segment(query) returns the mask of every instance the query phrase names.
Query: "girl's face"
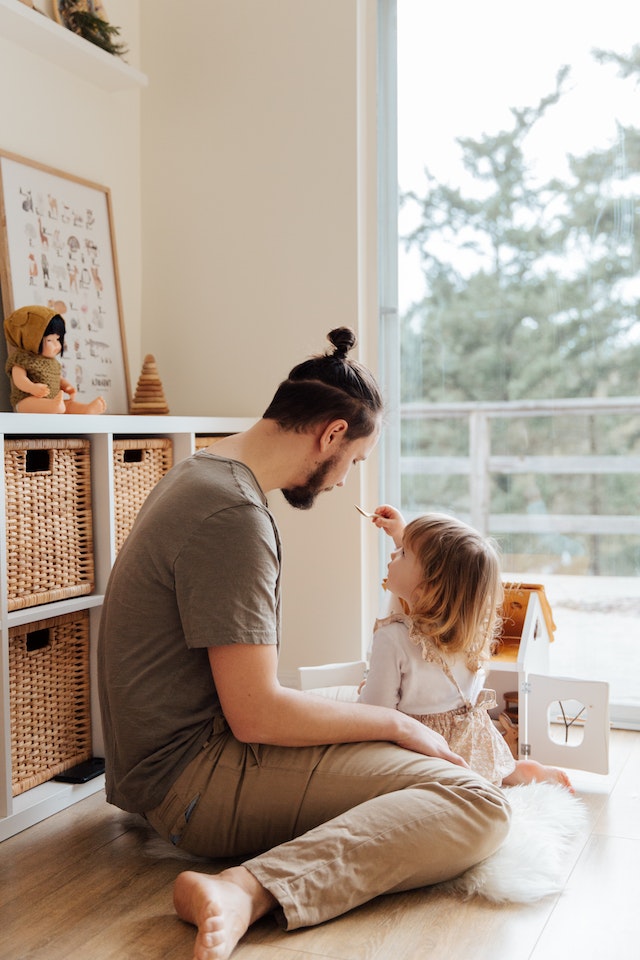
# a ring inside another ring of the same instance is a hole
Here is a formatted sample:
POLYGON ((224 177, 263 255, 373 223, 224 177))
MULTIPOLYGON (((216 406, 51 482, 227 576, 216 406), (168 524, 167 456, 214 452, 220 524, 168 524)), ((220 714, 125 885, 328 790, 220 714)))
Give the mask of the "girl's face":
POLYGON ((417 557, 412 551, 403 546, 393 551, 388 567, 387 588, 390 592, 404 600, 411 605, 413 597, 419 585, 424 579, 423 573, 417 557))
POLYGON ((61 346, 59 334, 50 334, 43 338, 41 351, 41 355, 48 358, 55 358, 61 351, 61 346))

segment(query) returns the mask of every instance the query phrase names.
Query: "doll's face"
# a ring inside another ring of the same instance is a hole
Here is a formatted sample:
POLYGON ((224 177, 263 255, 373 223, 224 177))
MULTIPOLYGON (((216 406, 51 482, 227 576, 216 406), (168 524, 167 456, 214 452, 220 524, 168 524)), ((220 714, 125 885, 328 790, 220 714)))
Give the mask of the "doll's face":
POLYGON ((61 353, 61 344, 59 334, 50 334, 43 338, 41 350, 41 355, 48 358, 55 358, 61 353))

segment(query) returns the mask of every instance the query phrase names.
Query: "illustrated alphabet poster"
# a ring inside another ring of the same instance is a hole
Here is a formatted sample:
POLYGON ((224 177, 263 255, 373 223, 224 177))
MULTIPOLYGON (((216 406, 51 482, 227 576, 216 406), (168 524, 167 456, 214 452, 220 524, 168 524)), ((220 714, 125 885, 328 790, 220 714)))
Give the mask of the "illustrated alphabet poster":
POLYGON ((0 153, 0 223, 0 280, 4 317, 17 308, 33 304, 52 306, 64 318, 66 325, 64 355, 60 360, 63 376, 77 387, 77 401, 87 401, 98 395, 104 396, 110 414, 128 414, 129 389, 109 193, 108 189, 9 154, 0 153))

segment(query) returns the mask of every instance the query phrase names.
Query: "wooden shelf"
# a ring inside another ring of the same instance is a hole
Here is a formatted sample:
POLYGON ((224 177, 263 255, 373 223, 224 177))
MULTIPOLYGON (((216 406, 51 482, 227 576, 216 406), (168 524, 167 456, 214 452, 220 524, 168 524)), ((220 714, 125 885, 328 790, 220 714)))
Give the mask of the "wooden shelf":
POLYGON ((0 37, 20 45, 30 52, 42 57, 61 68, 109 92, 148 85, 148 77, 122 60, 66 29, 55 21, 16 0, 0 0, 0 37))

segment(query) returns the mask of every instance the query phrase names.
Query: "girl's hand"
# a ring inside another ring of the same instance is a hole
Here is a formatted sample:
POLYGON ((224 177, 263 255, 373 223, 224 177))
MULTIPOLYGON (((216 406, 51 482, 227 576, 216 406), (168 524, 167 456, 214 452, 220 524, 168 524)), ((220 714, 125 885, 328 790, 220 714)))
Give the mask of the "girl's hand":
POLYGON ((75 386, 66 381, 61 381, 61 387, 64 393, 71 399, 75 398, 77 391, 75 386))
POLYGON ((393 539, 395 545, 399 547, 402 542, 402 538, 405 526, 405 521, 401 513, 391 505, 383 504, 375 509, 372 523, 381 529, 393 539))

